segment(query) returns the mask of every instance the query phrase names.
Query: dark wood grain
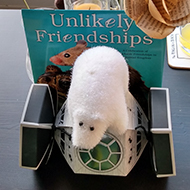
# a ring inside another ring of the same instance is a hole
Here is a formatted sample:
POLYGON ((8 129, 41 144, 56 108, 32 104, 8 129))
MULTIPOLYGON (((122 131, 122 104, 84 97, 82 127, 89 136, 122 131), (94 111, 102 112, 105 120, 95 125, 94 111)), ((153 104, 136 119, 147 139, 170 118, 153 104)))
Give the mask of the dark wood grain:
POLYGON ((99 176, 74 174, 65 161, 56 144, 51 157, 47 165, 42 167, 37 171, 25 169, 19 167, 19 124, 27 94, 31 83, 27 75, 25 67, 26 47, 26 43, 22 24, 20 11, 16 10, 0 10, 0 98, 0 190, 57 190, 61 189, 74 190, 91 190, 95 189, 100 190, 162 190, 189 190, 190 184, 189 176, 190 174, 190 84, 190 71, 186 70, 175 70, 168 67, 166 59, 165 62, 163 82, 163 87, 168 87, 170 91, 171 108, 172 114, 173 133, 177 172, 177 176, 168 178, 158 179, 156 178, 152 169, 149 151, 149 147, 146 148, 142 156, 134 168, 127 177, 99 176))

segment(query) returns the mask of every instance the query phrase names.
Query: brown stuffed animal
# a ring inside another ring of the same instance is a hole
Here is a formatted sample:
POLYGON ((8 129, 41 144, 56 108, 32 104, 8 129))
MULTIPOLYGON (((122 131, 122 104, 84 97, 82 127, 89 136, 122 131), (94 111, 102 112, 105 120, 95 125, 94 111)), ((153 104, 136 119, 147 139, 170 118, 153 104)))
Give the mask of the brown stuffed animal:
POLYGON ((134 97, 140 105, 141 107, 144 111, 147 116, 148 116, 148 103, 147 98, 148 100, 148 94, 150 89, 145 85, 144 81, 143 81, 139 72, 129 65, 128 64, 129 68, 129 90, 130 92, 134 97))
POLYGON ((38 77, 37 83, 39 83, 48 84, 51 90, 51 91, 55 92, 53 91, 57 92, 56 98, 58 101, 57 106, 58 104, 58 109, 60 108, 65 101, 66 100, 68 91, 70 86, 71 78, 71 70, 64 72, 58 67, 54 65, 48 65, 46 68, 45 73, 38 77))
POLYGON ((61 95, 67 97, 67 94, 70 86, 71 80, 71 72, 70 70, 65 72, 64 72, 60 74, 56 75, 55 79, 56 89, 59 93, 61 95))
POLYGON ((63 0, 55 0, 54 2, 54 6, 59 9, 64 9, 64 4, 63 0))

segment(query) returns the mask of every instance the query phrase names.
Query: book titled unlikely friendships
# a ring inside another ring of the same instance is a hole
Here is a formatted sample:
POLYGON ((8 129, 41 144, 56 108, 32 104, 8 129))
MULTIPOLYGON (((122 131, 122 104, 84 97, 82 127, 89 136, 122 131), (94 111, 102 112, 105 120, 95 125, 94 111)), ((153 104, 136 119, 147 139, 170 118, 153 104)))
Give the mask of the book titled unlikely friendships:
POLYGON ((149 138, 147 138, 151 125, 151 130, 153 143, 152 160, 157 177, 166 177, 175 175, 175 166, 172 135, 168 89, 161 88, 165 50, 165 40, 152 39, 139 29, 131 19, 122 11, 98 11, 42 10, 22 10, 23 20, 28 46, 30 59, 34 81, 30 88, 21 119, 20 130, 20 166, 26 168, 36 170, 51 154, 54 142, 56 141, 65 159, 74 173, 100 175, 126 176, 136 164, 148 142, 149 138), (94 46, 110 46, 120 51, 125 58, 128 64, 140 72, 147 86, 157 88, 150 88, 149 115, 149 119, 133 96, 129 94, 126 101, 129 117, 129 129, 123 135, 119 135, 110 131, 106 131, 103 137, 97 146, 92 149, 82 149, 74 147, 72 143, 72 119, 64 105, 66 98, 62 90, 70 84, 71 65, 83 51, 94 46), (44 81, 40 84, 36 84, 42 74, 44 81), (52 82, 50 86, 48 82, 52 82))
MULTIPOLYGON (((22 10, 23 21, 27 40, 33 75, 35 83, 39 76, 44 73, 46 67, 53 64, 50 60, 51 57, 70 48, 75 47, 77 42, 80 40, 86 40, 88 48, 101 45, 109 46, 119 50, 126 59, 127 63, 140 72, 144 81, 148 87, 160 87, 162 84, 162 79, 165 50, 165 39, 161 40, 151 38, 143 32, 136 26, 134 21, 129 18, 123 11, 109 11, 105 10, 101 11, 91 11, 55 10, 22 10)), ((67 66, 58 66, 64 71, 70 68, 67 66)))

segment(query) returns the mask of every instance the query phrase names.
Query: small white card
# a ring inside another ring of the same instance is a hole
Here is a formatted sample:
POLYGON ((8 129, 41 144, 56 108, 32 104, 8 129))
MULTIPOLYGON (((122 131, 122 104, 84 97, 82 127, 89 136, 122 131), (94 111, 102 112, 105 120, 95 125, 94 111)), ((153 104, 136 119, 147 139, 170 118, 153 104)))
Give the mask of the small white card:
POLYGON ((189 56, 183 52, 179 44, 179 27, 177 27, 174 31, 174 32, 170 34, 167 38, 167 47, 168 63, 170 67, 178 69, 190 69, 190 56, 189 56))

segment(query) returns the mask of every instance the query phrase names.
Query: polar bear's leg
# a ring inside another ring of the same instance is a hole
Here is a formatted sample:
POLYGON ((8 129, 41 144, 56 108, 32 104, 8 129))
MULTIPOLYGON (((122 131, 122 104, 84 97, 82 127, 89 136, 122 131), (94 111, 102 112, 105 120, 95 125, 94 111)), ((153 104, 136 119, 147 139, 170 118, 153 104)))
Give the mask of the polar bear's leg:
POLYGON ((128 127, 129 121, 128 111, 126 102, 125 101, 125 97, 124 97, 118 101, 117 104, 117 110, 115 110, 114 115, 113 117, 115 118, 112 125, 110 130, 115 132, 121 135, 125 133, 128 127))

